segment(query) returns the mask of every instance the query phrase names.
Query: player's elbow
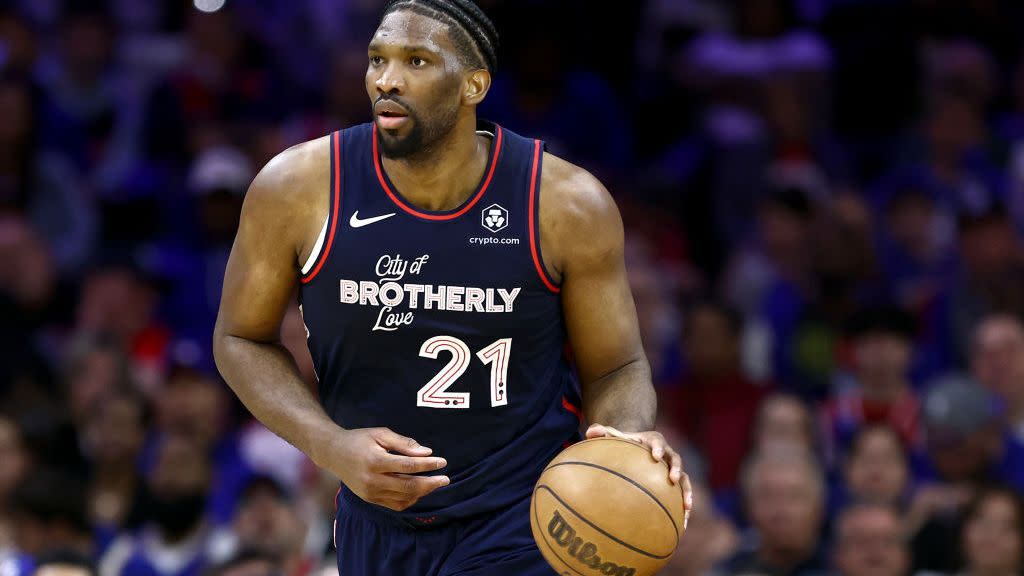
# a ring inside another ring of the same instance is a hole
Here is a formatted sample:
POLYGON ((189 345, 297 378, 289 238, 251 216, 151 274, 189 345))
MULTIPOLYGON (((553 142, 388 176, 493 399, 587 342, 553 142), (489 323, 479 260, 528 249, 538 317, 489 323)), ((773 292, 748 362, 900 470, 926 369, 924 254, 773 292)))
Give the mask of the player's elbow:
POLYGON ((218 318, 213 333, 211 345, 214 362, 219 372, 226 377, 226 372, 229 370, 232 358, 230 341, 233 337, 226 330, 220 318, 218 318))
POLYGON ((222 364, 226 358, 226 353, 224 343, 224 336, 221 330, 215 328, 212 338, 211 346, 214 362, 220 372, 223 374, 224 370, 222 364))

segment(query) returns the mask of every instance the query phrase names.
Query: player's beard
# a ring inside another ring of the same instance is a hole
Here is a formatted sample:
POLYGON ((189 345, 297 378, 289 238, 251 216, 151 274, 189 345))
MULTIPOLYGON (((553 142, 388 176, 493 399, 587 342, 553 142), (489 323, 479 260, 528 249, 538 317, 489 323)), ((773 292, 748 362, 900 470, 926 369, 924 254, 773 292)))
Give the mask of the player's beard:
POLYGON ((412 160, 428 158, 441 142, 451 133, 455 126, 459 109, 455 106, 441 110, 429 116, 421 115, 404 101, 394 98, 398 102, 406 109, 411 126, 406 134, 399 136, 380 128, 380 139, 381 152, 384 157, 395 160, 412 160))

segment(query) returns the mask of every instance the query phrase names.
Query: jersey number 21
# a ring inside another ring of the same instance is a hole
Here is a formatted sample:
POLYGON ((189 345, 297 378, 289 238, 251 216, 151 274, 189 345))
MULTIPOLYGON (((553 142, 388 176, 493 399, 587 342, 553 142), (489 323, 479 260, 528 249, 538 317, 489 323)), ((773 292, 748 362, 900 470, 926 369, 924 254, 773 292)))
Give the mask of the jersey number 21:
MULTIPOLYGON (((470 350, 466 343, 454 336, 435 336, 425 341, 418 352, 421 357, 437 359, 441 352, 449 352, 452 359, 429 382, 419 389, 417 396, 417 406, 433 408, 462 409, 469 408, 470 400, 470 392, 449 392, 448 388, 467 370, 472 359, 470 350)), ((511 337, 495 341, 475 354, 483 364, 491 366, 490 377, 491 407, 501 406, 508 404, 507 389, 507 376, 512 342, 511 337)))

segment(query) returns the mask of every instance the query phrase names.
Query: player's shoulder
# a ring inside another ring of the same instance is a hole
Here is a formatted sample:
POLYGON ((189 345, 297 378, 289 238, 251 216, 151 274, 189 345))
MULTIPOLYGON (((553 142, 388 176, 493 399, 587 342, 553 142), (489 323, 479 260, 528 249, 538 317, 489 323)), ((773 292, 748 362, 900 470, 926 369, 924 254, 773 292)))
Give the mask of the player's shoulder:
POLYGON ((298 254, 308 251, 329 211, 330 165, 330 135, 295 145, 279 153, 266 163, 250 185, 244 200, 241 217, 244 226, 261 230, 263 236, 293 247, 298 254))
POLYGON ((254 180, 250 191, 282 201, 292 200, 313 188, 322 185, 324 179, 329 177, 330 134, 319 138, 294 145, 279 153, 264 165, 254 180))
POLYGON ((295 218, 316 220, 319 212, 326 213, 330 178, 330 135, 294 145, 279 153, 264 165, 252 182, 246 195, 244 217, 294 220, 295 218))
POLYGON ((609 224, 619 222, 619 213, 614 200, 605 186, 590 172, 551 153, 544 153, 541 181, 541 196, 540 205, 543 221, 545 215, 563 224, 567 224, 577 231, 605 228, 609 224))

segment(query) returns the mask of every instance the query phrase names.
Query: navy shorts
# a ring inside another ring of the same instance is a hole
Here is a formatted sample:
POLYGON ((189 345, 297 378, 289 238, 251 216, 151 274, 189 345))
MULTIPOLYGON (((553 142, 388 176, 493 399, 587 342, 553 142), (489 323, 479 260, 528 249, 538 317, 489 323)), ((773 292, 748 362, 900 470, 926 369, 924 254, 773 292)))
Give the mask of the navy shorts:
POLYGON ((413 527, 381 515, 362 502, 353 502, 354 498, 343 498, 336 517, 335 536, 339 576, 556 576, 556 572, 544 560, 533 539, 529 522, 529 497, 507 508, 477 517, 452 521, 441 526, 413 527))

